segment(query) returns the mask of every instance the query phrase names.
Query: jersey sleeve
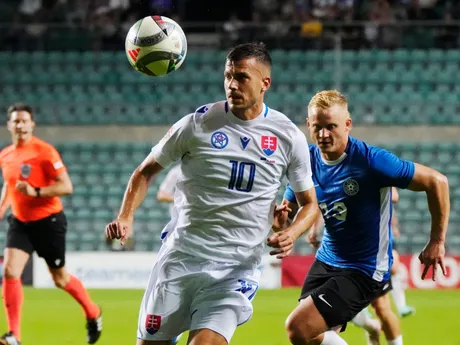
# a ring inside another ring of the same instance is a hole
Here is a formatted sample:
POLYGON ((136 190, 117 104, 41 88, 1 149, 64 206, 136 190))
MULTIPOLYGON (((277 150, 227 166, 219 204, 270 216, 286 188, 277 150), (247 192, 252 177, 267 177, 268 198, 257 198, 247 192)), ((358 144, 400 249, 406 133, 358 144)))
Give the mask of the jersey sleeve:
POLYGON ((371 151, 370 156, 370 166, 383 188, 391 186, 406 189, 414 176, 415 166, 413 162, 401 159, 389 151, 379 148, 374 147, 371 151))
POLYGON ((175 186, 176 185, 179 174, 179 167, 177 166, 170 170, 161 184, 159 188, 160 191, 171 195, 174 194, 175 186))
POLYGON ((59 175, 67 170, 62 160, 60 155, 56 149, 52 146, 48 146, 43 153, 44 157, 43 164, 43 168, 46 175, 53 178, 59 175))
POLYGON ((166 135, 161 139, 159 143, 152 148, 150 155, 154 157, 157 162, 164 168, 168 167, 172 163, 180 159, 189 149, 192 136, 193 124, 193 114, 189 114, 177 122, 171 127, 166 135))
POLYGON ((291 184, 288 184, 285 190, 283 198, 288 201, 292 203, 297 203, 297 200, 295 194, 290 185, 291 184))
POLYGON ((301 192, 309 189, 313 187, 312 175, 310 159, 310 154, 308 144, 304 135, 299 129, 293 139, 293 147, 291 153, 291 159, 287 171, 287 176, 291 187, 294 192, 301 192))

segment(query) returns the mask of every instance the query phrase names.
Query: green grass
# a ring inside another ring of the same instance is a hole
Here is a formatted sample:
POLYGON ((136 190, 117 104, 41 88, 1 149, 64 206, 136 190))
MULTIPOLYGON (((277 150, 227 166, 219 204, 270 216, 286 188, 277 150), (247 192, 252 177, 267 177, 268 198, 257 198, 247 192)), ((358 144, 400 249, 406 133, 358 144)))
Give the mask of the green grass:
MULTIPOLYGON (((23 315, 23 345, 65 344, 74 345, 86 344, 85 321, 80 307, 64 292, 56 289, 42 290, 26 288, 23 315)), ((412 290, 407 293, 408 301, 417 308, 417 314, 401 320, 405 345, 460 345, 460 291, 439 290, 423 291, 412 290)), ((231 344, 236 345, 289 345, 284 330, 284 321, 291 310, 295 307, 298 289, 260 290, 254 301, 255 314, 248 323, 238 328, 231 344)), ((135 345, 138 310, 143 291, 139 290, 91 290, 91 296, 104 307, 104 331, 98 345, 135 345)), ((342 334, 350 345, 365 345, 363 330, 349 324, 346 332, 342 334)), ((6 327, 4 314, 0 313, 0 326, 3 331, 6 327)), ((181 345, 186 343, 185 339, 181 339, 181 345)))

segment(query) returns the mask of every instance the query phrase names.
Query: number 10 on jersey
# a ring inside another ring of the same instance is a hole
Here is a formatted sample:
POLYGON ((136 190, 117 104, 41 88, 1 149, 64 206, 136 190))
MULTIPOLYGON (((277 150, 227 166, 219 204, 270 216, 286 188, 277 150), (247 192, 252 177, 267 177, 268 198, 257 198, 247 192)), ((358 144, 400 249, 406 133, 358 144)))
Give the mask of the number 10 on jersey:
POLYGON ((252 189, 255 176, 256 169, 256 165, 254 163, 246 162, 241 162, 234 160, 230 160, 231 166, 231 173, 230 180, 227 188, 231 190, 235 189, 242 192, 250 192, 252 189))

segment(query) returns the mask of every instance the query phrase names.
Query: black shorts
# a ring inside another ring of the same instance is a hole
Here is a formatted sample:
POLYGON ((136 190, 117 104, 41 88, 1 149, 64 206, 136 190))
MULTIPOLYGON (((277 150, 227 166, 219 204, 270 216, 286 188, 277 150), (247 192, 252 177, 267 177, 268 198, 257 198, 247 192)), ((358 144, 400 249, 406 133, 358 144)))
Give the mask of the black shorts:
POLYGON ((45 259, 47 265, 51 268, 62 268, 65 264, 65 239, 67 228, 67 221, 64 213, 60 212, 36 221, 28 222, 23 222, 19 220, 12 215, 8 217, 9 226, 6 245, 7 248, 16 248, 31 254, 36 251, 39 256, 45 259))
POLYGON ((344 268, 339 268, 328 265, 318 260, 315 260, 303 284, 300 300, 304 299, 311 296, 316 307, 324 319, 327 325, 331 328, 339 326, 345 326, 350 321, 362 310, 370 304, 373 300, 389 291, 388 288, 392 286, 389 281, 383 282, 377 282, 359 270, 344 268))

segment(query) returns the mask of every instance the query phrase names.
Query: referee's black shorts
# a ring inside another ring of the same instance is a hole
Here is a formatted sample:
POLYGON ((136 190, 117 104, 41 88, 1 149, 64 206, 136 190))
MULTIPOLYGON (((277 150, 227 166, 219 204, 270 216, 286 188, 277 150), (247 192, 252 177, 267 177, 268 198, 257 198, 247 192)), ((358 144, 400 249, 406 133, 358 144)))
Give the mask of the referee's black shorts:
POLYGON ((315 260, 303 284, 300 300, 304 299, 311 296, 316 307, 324 319, 327 325, 331 328, 339 326, 344 326, 375 299, 386 293, 391 285, 391 281, 379 282, 374 280, 359 270, 346 268, 339 268, 328 265, 318 260, 315 260))
POLYGON ((39 256, 45 259, 47 265, 51 268, 62 268, 65 264, 66 237, 67 227, 67 220, 63 211, 39 220, 30 222, 23 222, 11 215, 8 217, 9 227, 7 235, 6 247, 19 249, 31 255, 35 250, 39 256))

